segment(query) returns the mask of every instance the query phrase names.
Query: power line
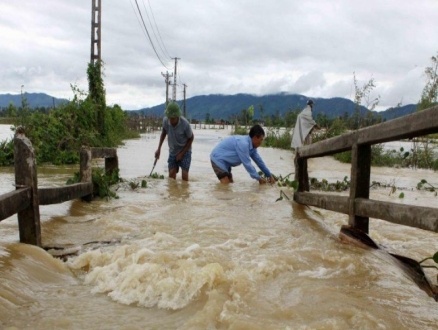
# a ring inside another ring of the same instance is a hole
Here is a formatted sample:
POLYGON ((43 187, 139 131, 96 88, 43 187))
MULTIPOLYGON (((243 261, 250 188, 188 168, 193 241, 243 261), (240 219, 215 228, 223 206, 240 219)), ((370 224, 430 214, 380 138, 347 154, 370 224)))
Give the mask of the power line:
MULTIPOLYGON (((154 16, 151 5, 150 6, 150 1, 148 0, 149 8, 150 8, 150 12, 154 22, 155 28, 158 34, 160 40, 159 41, 155 33, 155 31, 154 33, 155 37, 159 44, 161 49, 163 52, 163 54, 169 58, 171 58, 171 57, 167 51, 166 47, 165 46, 160 33, 154 16)), ((152 25, 152 23, 150 21, 151 27, 152 25)), ((145 10, 147 13, 146 7, 145 10)), ((154 32, 153 26, 152 28, 154 32)), ((148 18, 149 20, 149 15, 148 18)), ((143 1, 144 3, 144 0, 143 1)))
POLYGON ((148 11, 145 4, 145 1, 143 0, 143 5, 145 14, 149 23, 149 25, 152 31, 154 38, 155 36, 155 41, 157 42, 159 47, 161 51, 161 53, 164 57, 168 57, 166 56, 161 44, 158 39, 153 25, 152 24, 151 20, 149 16, 148 11))
MULTIPOLYGON (((143 4, 144 10, 150 26, 154 35, 155 39, 158 43, 160 49, 164 56, 175 60, 174 69, 174 75, 173 73, 174 80, 173 84, 167 83, 166 81, 166 89, 170 84, 173 87, 172 100, 176 102, 176 96, 177 78, 181 83, 181 76, 177 72, 177 60, 180 59, 176 57, 172 58, 168 53, 163 41, 154 17, 152 9, 149 0, 148 1, 149 6, 151 15, 153 19, 154 25, 153 25, 147 9, 146 10, 145 0, 143 0, 143 4), (157 36, 158 33, 159 39, 157 36)), ((137 10, 136 11, 134 7, 131 0, 131 4, 138 20, 141 26, 142 25, 150 43, 157 57, 163 66, 168 69, 162 58, 158 52, 155 46, 147 27, 137 0, 135 0, 137 10), (141 24, 137 16, 137 11, 138 13, 141 20, 141 24)), ((166 104, 167 102, 167 89, 166 91, 166 104)), ((165 75, 162 73, 163 77, 165 75)), ((167 75, 167 79, 169 78, 167 75)))
POLYGON ((179 64, 178 79, 181 85, 184 81, 183 78, 182 80, 181 71, 181 64, 179 64))
POLYGON ((150 43, 157 57, 163 66, 167 69, 168 69, 166 65, 164 63, 157 51, 152 40, 148 30, 145 23, 144 19, 139 6, 137 0, 135 0, 136 6, 142 22, 143 24, 144 29, 146 33, 150 43))
MULTIPOLYGON (((185 81, 182 76, 181 73, 182 69, 181 62, 178 63, 178 69, 177 76, 178 84, 176 85, 185 85, 185 81)), ((184 91, 180 91, 179 90, 178 95, 182 96, 180 98, 182 99, 184 97, 183 92, 184 91)))

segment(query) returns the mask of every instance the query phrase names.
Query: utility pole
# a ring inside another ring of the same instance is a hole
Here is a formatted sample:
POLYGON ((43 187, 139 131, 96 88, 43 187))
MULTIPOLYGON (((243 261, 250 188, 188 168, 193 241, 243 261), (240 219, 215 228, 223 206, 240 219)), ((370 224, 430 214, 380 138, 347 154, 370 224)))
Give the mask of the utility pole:
POLYGON ((92 11, 91 34, 91 50, 90 63, 93 64, 97 61, 101 62, 101 0, 92 0, 92 11))
MULTIPOLYGON (((98 76, 94 78, 99 82, 102 78, 102 74, 101 47, 101 17, 102 11, 101 4, 101 0, 92 0, 92 9, 91 32, 91 48, 90 61, 89 68, 96 68, 98 76)), ((103 138, 105 135, 105 108, 106 108, 104 95, 101 95, 103 99, 103 102, 99 102, 100 96, 99 98, 98 84, 90 78, 89 81, 89 94, 96 104, 97 120, 97 125, 96 127, 100 133, 103 138)), ((103 93, 105 91, 100 91, 103 93)))
POLYGON ((184 87, 183 92, 183 115, 186 119, 187 118, 186 115, 186 87, 188 87, 184 82, 183 87, 184 87))
POLYGON ((162 73, 161 73, 164 78, 165 76, 166 92, 166 97, 165 108, 167 107, 168 103, 168 91, 170 83, 170 79, 169 78, 173 76, 173 72, 171 75, 166 71, 166 74, 162 73))
POLYGON ((179 58, 175 57, 174 75, 173 92, 173 101, 176 102, 176 84, 177 68, 177 60, 181 58, 179 58))

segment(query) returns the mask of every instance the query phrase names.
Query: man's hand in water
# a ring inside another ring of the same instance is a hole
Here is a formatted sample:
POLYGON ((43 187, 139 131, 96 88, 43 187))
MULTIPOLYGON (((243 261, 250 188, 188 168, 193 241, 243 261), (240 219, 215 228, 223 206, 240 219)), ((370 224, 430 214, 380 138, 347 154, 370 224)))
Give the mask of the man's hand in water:
POLYGON ((271 175, 268 179, 260 178, 259 181, 260 184, 265 184, 269 182, 270 184, 274 184, 276 181, 274 177, 274 176, 271 175))

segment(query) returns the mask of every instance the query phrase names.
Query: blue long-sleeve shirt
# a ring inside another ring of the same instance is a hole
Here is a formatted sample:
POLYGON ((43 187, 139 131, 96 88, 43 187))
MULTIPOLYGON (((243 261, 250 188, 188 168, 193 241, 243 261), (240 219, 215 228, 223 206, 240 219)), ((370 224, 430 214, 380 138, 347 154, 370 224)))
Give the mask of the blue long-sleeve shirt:
POLYGON ((212 151, 209 158, 219 167, 223 170, 229 172, 231 167, 234 167, 243 164, 246 170, 253 179, 259 180, 260 176, 251 162, 251 158, 255 162, 260 169, 268 178, 272 175, 269 170, 258 153, 256 148, 253 147, 252 141, 249 135, 244 136, 240 135, 233 135, 222 140, 212 151))

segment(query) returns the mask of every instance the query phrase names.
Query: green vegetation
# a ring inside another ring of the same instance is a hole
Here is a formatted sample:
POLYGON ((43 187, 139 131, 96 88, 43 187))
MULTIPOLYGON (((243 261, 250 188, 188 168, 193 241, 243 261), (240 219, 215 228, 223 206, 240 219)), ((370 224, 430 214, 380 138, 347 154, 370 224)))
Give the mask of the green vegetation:
POLYGON ((424 179, 422 179, 417 185, 417 189, 420 190, 430 191, 430 192, 434 193, 434 196, 437 196, 438 194, 438 187, 436 187, 429 183, 424 179))
POLYGON ((164 179, 164 175, 162 175, 156 172, 152 173, 150 177, 156 179, 164 179))
MULTIPOLYGON (((423 268, 433 268, 438 269, 438 267, 435 265, 427 265, 423 264, 424 262, 428 260, 432 260, 435 264, 438 264, 438 252, 435 252, 433 256, 427 257, 420 261, 419 262, 420 266, 423 268)), ((437 276, 437 282, 438 280, 438 274, 437 276)))
POLYGON ((111 186, 121 181, 119 175, 119 171, 118 169, 110 173, 105 172, 105 170, 101 168, 96 168, 92 170, 92 175, 93 189, 94 197, 97 196, 101 198, 107 198, 105 199, 114 198, 118 198, 115 192, 111 190, 111 186))
POLYGON ((237 123, 234 126, 234 128, 231 134, 236 135, 248 135, 249 133, 249 129, 246 127, 239 126, 237 123))
POLYGON ((12 140, 6 141, 0 141, 0 165, 7 166, 11 166, 14 164, 14 160, 13 156, 14 148, 13 142, 12 140))
MULTIPOLYGON (((436 154, 437 144, 437 134, 428 136, 419 137, 412 139, 412 147, 409 151, 405 151, 402 147, 399 151, 393 150, 385 150, 382 145, 377 144, 371 147, 371 166, 384 166, 391 167, 395 166, 438 170, 438 158, 436 154)), ((359 89, 355 75, 354 82, 356 94, 355 99, 355 113, 351 118, 337 124, 341 128, 337 133, 342 134, 342 130, 351 129, 357 129, 375 124, 379 121, 368 116, 363 117, 360 112, 360 106, 365 100, 367 109, 374 109, 380 100, 380 96, 373 98, 369 97, 375 85, 373 78, 359 89)), ((426 68, 425 72, 427 81, 417 107, 417 111, 421 111, 437 104, 438 98, 438 56, 432 56, 432 66, 426 68)), ((332 157, 342 162, 351 163, 351 151, 341 152, 332 157)), ((314 139, 315 142, 328 137, 323 136, 318 138, 314 139)))
MULTIPOLYGON (((299 189, 298 188, 298 182, 294 180, 290 180, 290 178, 289 177, 294 173, 289 173, 289 174, 283 177, 282 175, 277 176, 273 175, 276 181, 277 181, 277 185, 280 187, 287 187, 292 188, 295 190, 299 189)), ((258 172, 261 173, 263 172, 258 172)))
MULTIPOLYGON (((412 153, 411 166, 414 168, 431 168, 438 171, 438 157, 435 152, 437 148, 436 137, 437 133, 432 136, 415 137, 412 141, 412 153)), ((427 81, 422 93, 420 100, 417 106, 417 111, 422 111, 437 104, 438 100, 438 52, 436 56, 431 57, 432 64, 430 67, 426 67, 425 72, 427 81)))
MULTIPOLYGON (((139 180, 127 181, 119 177, 119 169, 115 170, 111 173, 106 173, 104 168, 92 168, 93 198, 97 198, 96 197, 108 200, 112 198, 119 198, 116 192, 121 188, 131 190, 136 190, 140 188, 147 188, 147 181, 144 179, 140 181, 139 180)), ((79 182, 79 172, 76 172, 72 178, 68 179, 66 183, 67 185, 77 183, 79 182)), ((155 171, 151 176, 151 178, 156 179, 164 179, 164 175, 159 174, 155 171)))
POLYGON ((434 265, 421 265, 424 262, 428 260, 432 260, 436 263, 438 264, 438 252, 436 252, 433 256, 425 258, 419 262, 420 266, 424 268, 434 268, 438 269, 438 267, 434 265))
POLYGON ((3 125, 12 125, 13 123, 13 118, 9 117, 0 117, 0 124, 3 125))
POLYGON ((268 128, 265 133, 266 133, 262 146, 265 147, 270 147, 284 149, 290 149, 291 141, 291 129, 285 129, 287 130, 273 127, 275 128, 268 128))
MULTIPOLYGON (((138 137, 138 133, 128 129, 128 115, 118 105, 110 106, 105 106, 105 91, 100 72, 102 63, 90 63, 88 67, 89 95, 80 90, 75 86, 71 86, 74 95, 73 100, 54 109, 46 109, 42 108, 34 110, 30 109, 24 97, 22 97, 22 105, 18 108, 11 104, 8 109, 8 114, 13 122, 13 131, 20 126, 24 128, 26 135, 32 143, 38 163, 51 163, 57 165, 78 163, 80 147, 86 145, 93 147, 116 147, 122 144, 124 139, 138 137)), ((13 142, 0 142, 0 166, 9 166, 13 164, 13 142)))
POLYGON ((335 191, 339 192, 348 190, 350 187, 350 183, 349 179, 346 175, 343 180, 344 181, 337 181, 333 183, 329 183, 326 179, 322 179, 320 182, 317 178, 311 178, 310 181, 310 186, 312 189, 324 191, 335 191))
MULTIPOLYGON (((111 173, 106 173, 103 168, 93 168, 92 171, 93 195, 93 198, 98 197, 107 199, 114 198, 118 198, 118 197, 115 191, 111 190, 111 186, 115 184, 123 181, 119 176, 119 169, 115 170, 111 173)), ((79 181, 79 172, 76 172, 73 178, 68 179, 66 183, 68 185, 80 182, 79 181)))

